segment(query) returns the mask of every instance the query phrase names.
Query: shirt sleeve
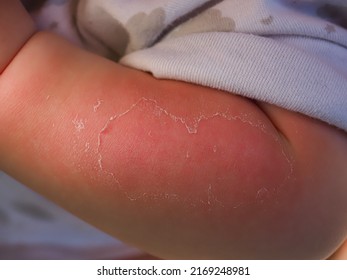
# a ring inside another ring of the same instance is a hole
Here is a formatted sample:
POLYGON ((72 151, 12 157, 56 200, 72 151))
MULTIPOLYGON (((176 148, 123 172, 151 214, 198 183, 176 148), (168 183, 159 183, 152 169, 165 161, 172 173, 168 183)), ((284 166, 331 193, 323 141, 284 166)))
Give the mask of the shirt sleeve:
POLYGON ((128 66, 152 73, 155 77, 160 78, 180 80, 222 90, 272 104, 316 118, 347 131, 347 2, 343 0, 250 0, 246 1, 234 0, 209 0, 185 1, 171 0, 127 1, 121 0, 109 1, 105 0, 97 1, 86 0, 80 1, 77 11, 77 23, 79 32, 89 46, 95 51, 128 66))

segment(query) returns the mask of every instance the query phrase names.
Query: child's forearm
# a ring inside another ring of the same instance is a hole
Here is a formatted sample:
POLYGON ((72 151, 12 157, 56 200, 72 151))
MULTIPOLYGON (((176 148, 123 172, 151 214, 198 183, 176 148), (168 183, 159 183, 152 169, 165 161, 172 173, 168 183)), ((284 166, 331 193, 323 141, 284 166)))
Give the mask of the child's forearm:
POLYGON ((0 75, 9 63, 15 56, 20 49, 35 31, 34 23, 23 7, 18 0, 1 0, 0 3, 0 75))

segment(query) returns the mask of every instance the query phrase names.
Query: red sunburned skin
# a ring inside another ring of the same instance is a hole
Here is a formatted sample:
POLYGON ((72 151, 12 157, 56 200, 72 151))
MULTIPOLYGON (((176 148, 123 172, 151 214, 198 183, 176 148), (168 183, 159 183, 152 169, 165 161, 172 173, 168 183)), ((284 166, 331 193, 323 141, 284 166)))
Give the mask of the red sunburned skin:
POLYGON ((264 104, 259 105, 247 99, 211 89, 174 81, 156 80, 151 75, 124 67, 76 48, 51 34, 39 33, 23 48, 1 78, 0 92, 11 92, 11 95, 0 95, 1 104, 6 104, 0 114, 0 134, 8 136, 0 138, 1 168, 79 216, 107 232, 160 257, 167 258, 219 258, 256 259, 299 258, 307 259, 328 257, 346 238, 347 221, 345 160, 347 153, 344 134, 333 128, 298 114, 264 104))

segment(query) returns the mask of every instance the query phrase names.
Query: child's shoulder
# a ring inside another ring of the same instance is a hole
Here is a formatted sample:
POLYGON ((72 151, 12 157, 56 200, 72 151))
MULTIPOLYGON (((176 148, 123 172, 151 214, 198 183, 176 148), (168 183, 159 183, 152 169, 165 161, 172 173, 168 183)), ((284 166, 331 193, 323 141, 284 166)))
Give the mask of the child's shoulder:
POLYGON ((4 0, 6 1, 0 1, 0 39, 1 43, 0 50, 0 75, 6 67, 15 56, 16 54, 35 31, 34 24, 32 20, 21 5, 19 1, 4 0))

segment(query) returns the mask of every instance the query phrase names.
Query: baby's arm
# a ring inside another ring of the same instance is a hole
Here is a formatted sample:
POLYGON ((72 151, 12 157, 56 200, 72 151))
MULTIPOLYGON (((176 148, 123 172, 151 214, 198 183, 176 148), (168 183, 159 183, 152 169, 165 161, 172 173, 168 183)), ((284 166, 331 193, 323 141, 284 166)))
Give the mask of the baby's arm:
POLYGON ((10 61, 16 54, 33 33, 35 29, 33 22, 26 12, 22 6, 19 1, 7 0, 0 0, 0 42, 0 73, 3 71, 10 61))
MULTIPOLYGON (((347 152, 346 134, 322 123, 295 113, 219 91, 175 81, 156 80, 151 75, 124 67, 76 48, 55 35, 44 33, 36 33, 6 68, 0 77, 0 168, 89 222, 122 239, 161 257, 174 258, 325 258, 337 248, 346 236, 347 214, 347 197, 345 163, 347 152)), ((0 37, 6 33, 0 29, 0 37)), ((22 33, 23 43, 27 35, 22 33)))

